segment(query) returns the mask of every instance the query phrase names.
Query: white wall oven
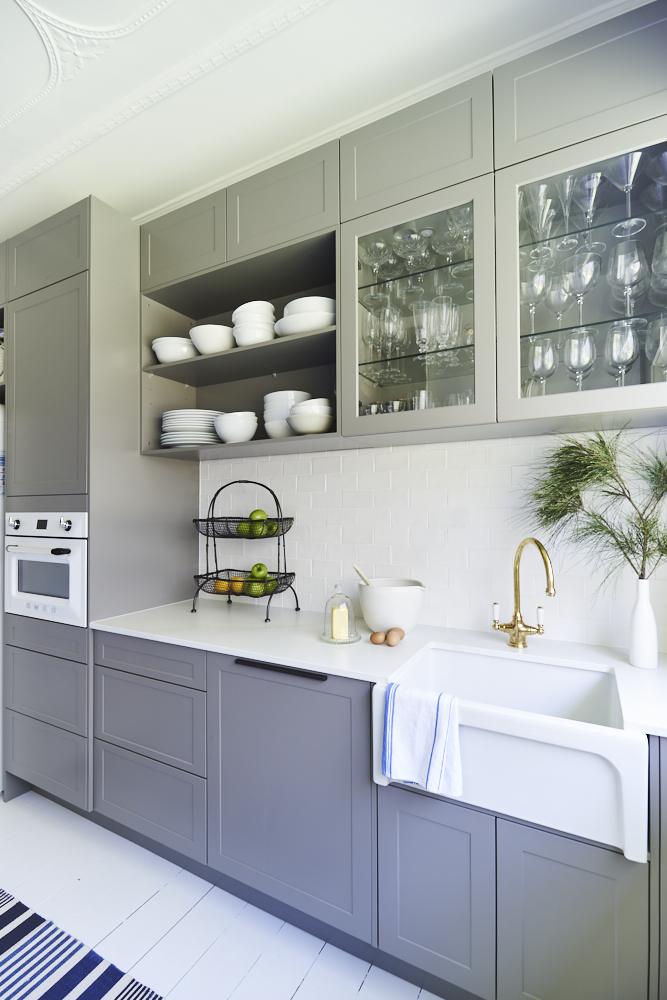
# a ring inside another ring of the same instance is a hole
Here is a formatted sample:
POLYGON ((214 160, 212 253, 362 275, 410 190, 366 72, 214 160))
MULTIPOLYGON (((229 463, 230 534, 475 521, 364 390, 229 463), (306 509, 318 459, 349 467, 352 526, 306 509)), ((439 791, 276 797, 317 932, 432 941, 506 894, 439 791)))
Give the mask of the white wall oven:
POLYGON ((5 612, 82 627, 87 627, 87 556, 88 514, 80 512, 29 512, 5 513, 5 612))

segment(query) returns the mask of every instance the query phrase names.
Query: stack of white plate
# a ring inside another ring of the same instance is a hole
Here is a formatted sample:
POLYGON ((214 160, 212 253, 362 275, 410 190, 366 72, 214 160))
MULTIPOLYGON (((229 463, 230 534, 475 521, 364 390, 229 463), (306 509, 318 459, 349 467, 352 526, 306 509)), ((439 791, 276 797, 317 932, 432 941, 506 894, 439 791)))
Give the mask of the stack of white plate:
POLYGON ((321 296, 308 296, 293 300, 285 306, 283 318, 275 324, 275 331, 280 337, 300 333, 317 332, 325 329, 335 324, 336 318, 336 303, 334 299, 321 296))
POLYGON ((267 435, 271 438, 281 438, 291 436, 296 432, 290 426, 287 419, 290 415, 292 406, 310 399, 310 394, 304 391, 296 390, 284 390, 270 393, 264 396, 264 422, 267 435))
POLYGON ((246 303, 238 307, 232 315, 233 329, 233 335, 238 347, 245 347, 271 340, 275 337, 274 326, 275 322, 274 307, 272 302, 259 300, 246 303))
POLYGON ((214 419, 223 411, 218 411, 198 409, 178 409, 164 412, 162 420, 161 446, 166 447, 179 447, 194 446, 220 443, 220 439, 215 430, 214 419))

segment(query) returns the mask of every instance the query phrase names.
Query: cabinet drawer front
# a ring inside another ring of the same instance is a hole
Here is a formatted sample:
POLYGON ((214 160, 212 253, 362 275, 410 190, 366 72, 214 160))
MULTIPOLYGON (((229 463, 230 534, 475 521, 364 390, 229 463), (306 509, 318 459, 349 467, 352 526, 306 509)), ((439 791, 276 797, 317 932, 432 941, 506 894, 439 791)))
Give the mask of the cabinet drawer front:
POLYGON ((161 642, 127 636, 95 631, 94 640, 94 657, 97 664, 206 691, 206 651, 161 642))
POLYGON ((7 645, 5 649, 5 704, 9 708, 51 724, 85 736, 87 723, 87 664, 17 648, 7 645))
POLYGON ((607 21, 506 64, 494 71, 494 98, 496 167, 502 167, 664 114, 667 97, 667 10, 661 0, 607 21), (632 72, 623 75, 623 87, 619 87, 619 66, 632 67, 632 72))
POLYGON ((495 819, 491 816, 402 789, 390 787, 378 787, 378 846, 379 948, 487 1000, 495 999, 495 819))
POLYGON ((94 744, 94 807, 96 811, 189 857, 206 863, 206 780, 95 739, 94 744))
POLYGON ((5 633, 5 642, 14 646, 85 663, 87 658, 88 630, 56 622, 44 621, 6 613, 4 617, 5 633))
POLYGON ((492 76, 486 74, 390 115, 341 138, 341 219, 346 221, 493 171, 492 76))
POLYGON ((225 262, 226 218, 226 192, 224 189, 141 226, 141 286, 143 290, 190 275, 225 262))
POLYGON ((227 189, 227 229, 228 259, 234 259, 337 225, 339 218, 339 144, 336 140, 233 185, 227 189))
POLYGON ((73 805, 86 809, 87 769, 87 740, 78 735, 5 709, 4 766, 7 771, 73 805))
POLYGON ((114 670, 95 666, 94 705, 94 736, 204 777, 206 773, 206 697, 204 693, 114 670))
POLYGON ((11 300, 28 293, 45 287, 87 269, 89 265, 89 201, 87 199, 40 223, 8 241, 7 246, 8 265, 7 270, 8 281, 7 298, 11 300))

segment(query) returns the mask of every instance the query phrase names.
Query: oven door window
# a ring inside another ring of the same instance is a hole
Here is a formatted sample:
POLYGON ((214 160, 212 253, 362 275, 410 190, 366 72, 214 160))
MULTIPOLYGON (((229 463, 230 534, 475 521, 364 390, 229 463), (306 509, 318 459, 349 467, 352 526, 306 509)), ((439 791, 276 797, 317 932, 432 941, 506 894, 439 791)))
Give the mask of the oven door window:
POLYGON ((68 563, 57 563, 18 559, 18 591, 23 594, 43 596, 68 600, 70 595, 70 568, 68 563))

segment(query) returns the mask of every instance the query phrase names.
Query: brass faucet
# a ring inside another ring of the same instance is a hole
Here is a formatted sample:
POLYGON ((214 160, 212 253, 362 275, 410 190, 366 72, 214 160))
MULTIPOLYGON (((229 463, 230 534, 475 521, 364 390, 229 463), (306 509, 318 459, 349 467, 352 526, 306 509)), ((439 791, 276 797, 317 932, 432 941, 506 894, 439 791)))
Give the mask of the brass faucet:
POLYGON ((526 648, 526 634, 543 634, 543 607, 537 607, 538 626, 532 626, 525 624, 522 618, 520 606, 520 563, 522 553, 527 544, 532 543, 537 547, 541 555, 545 566, 547 583, 546 596, 555 596, 553 569, 548 553, 540 541, 529 536, 518 545, 514 561, 514 615, 511 622, 501 625, 499 621, 498 603, 494 604, 494 615, 493 628, 510 634, 509 646, 516 648, 526 648))

